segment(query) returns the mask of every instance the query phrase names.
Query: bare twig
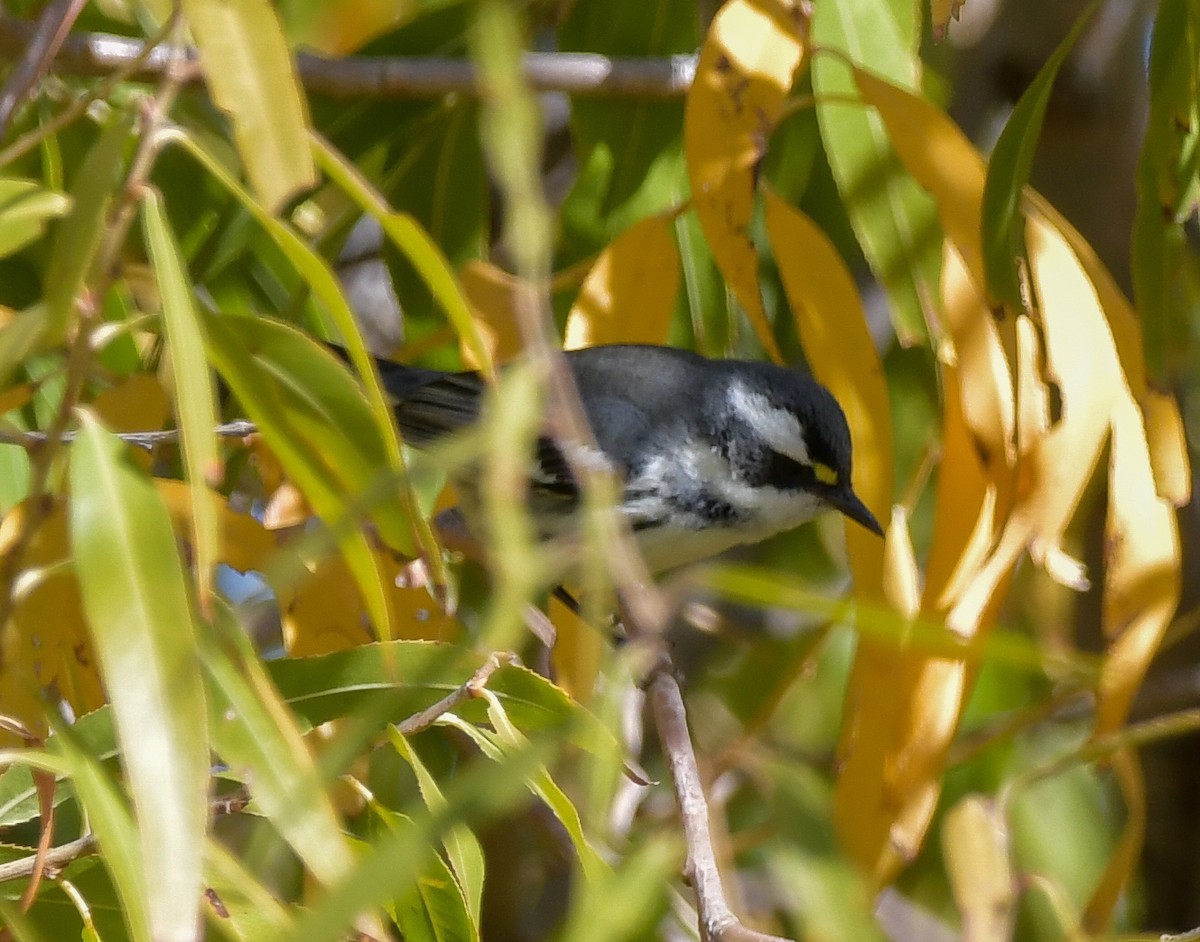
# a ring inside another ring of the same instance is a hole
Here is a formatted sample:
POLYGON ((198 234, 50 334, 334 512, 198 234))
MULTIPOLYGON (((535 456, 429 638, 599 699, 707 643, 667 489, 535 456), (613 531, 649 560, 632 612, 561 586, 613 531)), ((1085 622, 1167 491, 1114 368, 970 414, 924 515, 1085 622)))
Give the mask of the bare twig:
MULTIPOLYGON (((444 57, 351 57, 336 59, 302 53, 296 56, 300 79, 309 92, 333 98, 428 98, 454 92, 472 94, 479 92, 476 67, 467 59, 444 57)), ((559 91, 584 96, 674 99, 687 93, 697 68, 695 55, 679 55, 657 58, 614 58, 592 53, 527 53, 522 61, 526 80, 535 91, 559 91)), ((115 35, 92 33, 68 37, 59 50, 54 64, 57 71, 82 75, 105 75, 139 62, 131 77, 149 81, 162 76, 170 59, 165 48, 147 53, 143 42, 115 35)), ((36 31, 34 25, 8 15, 0 15, 0 57, 20 56, 36 31)), ((203 82, 195 49, 188 49, 183 81, 194 83, 203 82)))
POLYGON ((745 927, 729 908, 716 859, 710 829, 707 804, 687 725, 686 714, 681 692, 669 659, 663 658, 649 685, 649 697, 658 734, 667 759, 675 789, 687 847, 686 871, 695 892, 702 937, 706 942, 786 942, 786 940, 745 927))
POLYGON ((94 834, 89 833, 73 841, 51 848, 43 855, 35 854, 5 863, 0 865, 0 883, 30 877, 41 863, 48 874, 52 874, 79 858, 94 853, 97 846, 94 834))
POLYGON ((13 114, 24 98, 46 72, 57 54, 71 27, 85 4, 85 0, 51 0, 44 9, 36 25, 28 24, 28 37, 19 52, 20 58, 0 90, 0 140, 4 137, 13 114))
POLYGON ((423 710, 406 718, 395 726, 396 731, 405 736, 413 735, 430 727, 443 715, 465 702, 479 695, 479 691, 485 687, 493 674, 502 667, 515 661, 515 655, 505 652, 494 652, 474 673, 466 682, 445 697, 423 710))
MULTIPOLYGON (((179 442, 181 432, 177 429, 168 429, 157 431, 146 431, 115 433, 116 437, 134 446, 149 450, 161 444, 179 442)), ((30 449, 38 448, 46 444, 50 439, 50 433, 34 431, 24 431, 8 429, 0 429, 0 444, 15 444, 30 449)), ((236 420, 216 427, 214 432, 218 437, 233 438, 244 438, 259 431, 255 423, 245 420, 236 420)), ((63 443, 71 443, 76 437, 75 432, 65 432, 53 440, 63 443)))

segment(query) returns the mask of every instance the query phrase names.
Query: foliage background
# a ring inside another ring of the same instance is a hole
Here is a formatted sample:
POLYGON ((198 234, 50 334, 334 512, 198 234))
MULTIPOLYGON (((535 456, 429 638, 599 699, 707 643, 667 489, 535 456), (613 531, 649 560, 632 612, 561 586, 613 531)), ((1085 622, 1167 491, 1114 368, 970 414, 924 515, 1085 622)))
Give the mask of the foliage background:
MULTIPOLYGON (((545 651, 522 615, 554 582, 554 560, 531 543, 517 481, 542 414, 536 369, 504 383, 481 433, 425 456, 402 449, 366 349, 441 368, 485 368, 525 351, 544 366, 554 346, 635 340, 807 365, 844 402, 856 441, 856 488, 890 528, 886 545, 830 519, 664 585, 678 611, 667 637, 684 686, 731 907, 753 927, 794 938, 1133 938, 1198 926, 1194 513, 1186 441, 1194 441, 1200 10, 1194 0, 1037 4, 1017 0, 919 4, 907 0, 687 2, 247 2, 107 3, 9 4, 0 21, 7 62, 0 158, 0 357, 3 626, 0 915, 13 938, 339 938, 353 931, 412 939, 695 938, 698 920, 662 750, 641 691, 657 636, 636 623, 625 645, 549 603, 557 642, 545 651), (447 471, 476 459, 487 469, 494 572, 445 560, 430 520, 447 471), (95 55, 97 33, 199 51, 199 60, 120 63, 95 55), (23 77, 37 15, 70 25, 53 70, 23 77), (180 428, 182 445, 129 451, 108 433, 180 428), (259 439, 217 439, 214 426, 238 414, 258 423, 259 439), (615 75, 590 88, 587 57, 616 56, 615 75), (344 341, 354 374, 306 338, 344 341), (535 671, 488 656, 513 651, 535 671)), ((603 583, 615 558, 597 499, 591 579, 603 583)))

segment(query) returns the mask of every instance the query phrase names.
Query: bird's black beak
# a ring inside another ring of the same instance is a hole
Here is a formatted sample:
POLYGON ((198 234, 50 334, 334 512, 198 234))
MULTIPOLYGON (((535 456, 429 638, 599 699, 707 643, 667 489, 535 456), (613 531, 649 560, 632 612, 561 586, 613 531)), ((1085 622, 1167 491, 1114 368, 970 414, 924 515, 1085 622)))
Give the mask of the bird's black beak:
POLYGON ((829 504, 851 519, 877 535, 884 536, 884 530, 871 512, 856 494, 848 486, 843 490, 839 490, 825 497, 829 504))

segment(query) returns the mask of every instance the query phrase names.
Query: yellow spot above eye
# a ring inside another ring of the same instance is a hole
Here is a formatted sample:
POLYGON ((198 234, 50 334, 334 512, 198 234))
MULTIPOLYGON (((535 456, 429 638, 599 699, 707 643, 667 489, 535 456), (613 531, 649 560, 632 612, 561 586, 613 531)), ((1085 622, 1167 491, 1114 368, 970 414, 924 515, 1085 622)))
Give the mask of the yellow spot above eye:
POLYGON ((837 483, 837 473, 832 467, 820 462, 813 463, 814 474, 819 481, 828 485, 833 485, 837 483))

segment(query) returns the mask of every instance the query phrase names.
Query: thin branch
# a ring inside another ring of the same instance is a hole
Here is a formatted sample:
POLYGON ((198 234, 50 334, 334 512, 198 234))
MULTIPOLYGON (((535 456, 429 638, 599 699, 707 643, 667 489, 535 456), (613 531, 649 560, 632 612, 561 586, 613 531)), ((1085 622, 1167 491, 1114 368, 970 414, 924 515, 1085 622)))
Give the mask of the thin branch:
POLYGON ((23 46, 18 52, 19 59, 0 90, 0 140, 4 137, 13 114, 29 92, 49 69, 70 29, 84 6, 85 0, 51 0, 44 9, 36 25, 29 23, 29 34, 23 46))
POLYGON ((730 910, 721 878, 711 837, 707 802, 690 738, 682 695, 670 661, 664 657, 649 684, 649 697, 658 734, 667 759, 675 789, 687 847, 686 871, 695 892, 702 939, 706 942, 786 942, 786 940, 745 927, 730 910))
MULTIPOLYGON (((40 863, 48 873, 56 872, 78 858, 92 854, 96 849, 96 839, 91 832, 73 841, 51 848, 41 857, 40 863)), ((0 883, 31 876, 39 865, 39 855, 35 853, 20 859, 0 864, 0 883)))
MULTIPOLYGON (((295 57, 301 82, 309 92, 337 99, 360 98, 429 98, 451 93, 478 94, 478 76, 474 64, 467 59, 444 57, 350 57, 335 59, 302 52, 295 57)), ((696 72, 696 55, 684 54, 655 58, 613 58, 589 52, 527 53, 522 61, 526 80, 535 91, 557 91, 586 96, 666 99, 681 97, 689 88, 696 72)), ((54 65, 58 72, 89 76, 105 75, 139 61, 132 78, 154 81, 168 69, 169 52, 161 47, 147 52, 144 42, 111 34, 89 33, 69 36, 58 51, 54 65)), ((20 57, 35 34, 34 24, 0 13, 0 58, 20 57)), ((203 82, 197 50, 187 49, 183 80, 190 84, 203 82)))
MULTIPOLYGON (((161 444, 178 442, 181 434, 177 428, 157 431, 147 431, 116 433, 116 437, 136 447, 149 450, 161 444)), ((0 428, 0 444, 15 444, 32 450, 44 446, 51 438, 50 432, 26 431, 0 428)), ((231 438, 243 438, 255 434, 258 430, 255 423, 245 420, 236 420, 216 427, 214 432, 218 437, 231 438)), ((75 432, 65 432, 53 438, 56 443, 70 443, 77 437, 75 432)))
POLYGON ((444 715, 463 703, 479 695, 479 691, 485 687, 493 674, 502 667, 515 661, 515 655, 504 652, 497 652, 490 655, 466 682, 443 698, 424 710, 412 715, 395 725, 396 731, 405 736, 411 736, 428 728, 444 715))

